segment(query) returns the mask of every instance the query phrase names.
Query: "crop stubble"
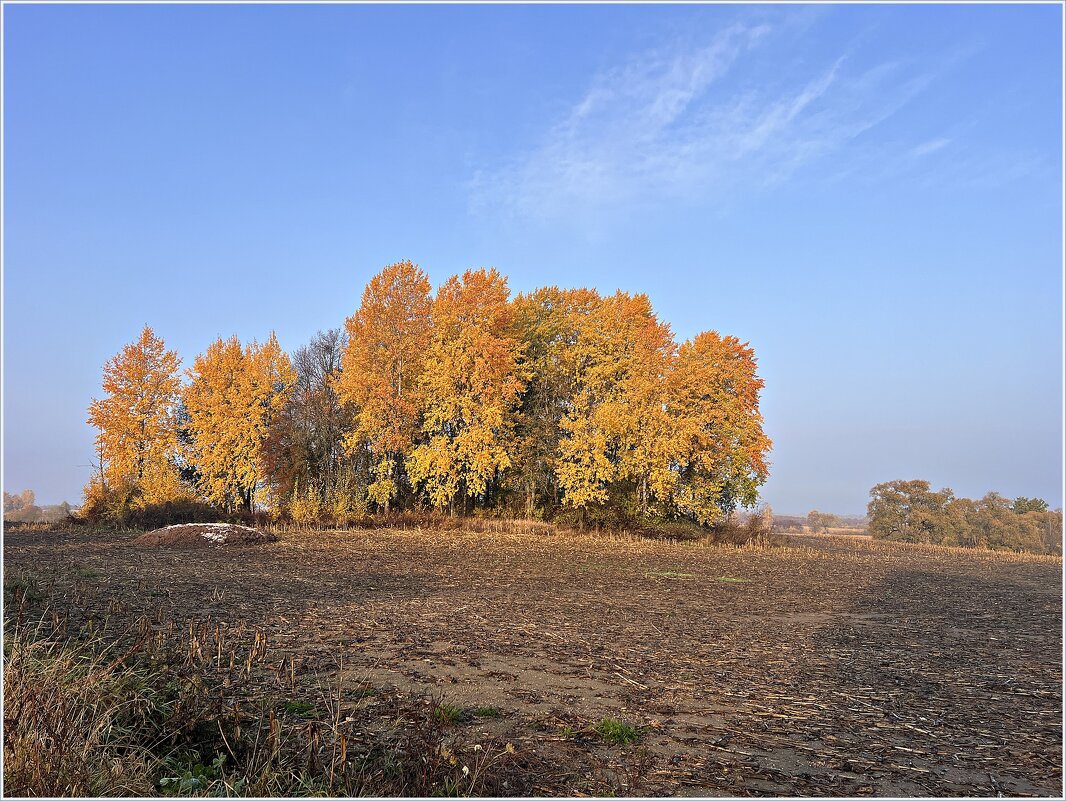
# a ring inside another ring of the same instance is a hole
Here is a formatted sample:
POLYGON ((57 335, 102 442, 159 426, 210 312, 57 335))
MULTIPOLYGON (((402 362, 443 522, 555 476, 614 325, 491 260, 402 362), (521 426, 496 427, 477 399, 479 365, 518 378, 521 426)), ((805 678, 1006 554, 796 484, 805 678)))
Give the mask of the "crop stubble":
POLYGON ((153 614, 158 622, 261 632, 270 649, 263 662, 309 683, 382 687, 443 696, 452 705, 497 710, 499 714, 463 717, 464 737, 505 739, 550 767, 532 789, 545 794, 580 792, 590 765, 606 766, 627 794, 756 795, 1059 795, 1062 791, 1062 561, 845 540, 797 538, 796 547, 746 550, 615 537, 394 530, 282 532, 276 545, 189 551, 134 546, 129 535, 75 531, 10 533, 4 544, 5 572, 31 569, 48 573, 59 596, 69 590, 101 614, 153 614), (602 744, 590 728, 607 716, 639 727, 636 745, 602 744))

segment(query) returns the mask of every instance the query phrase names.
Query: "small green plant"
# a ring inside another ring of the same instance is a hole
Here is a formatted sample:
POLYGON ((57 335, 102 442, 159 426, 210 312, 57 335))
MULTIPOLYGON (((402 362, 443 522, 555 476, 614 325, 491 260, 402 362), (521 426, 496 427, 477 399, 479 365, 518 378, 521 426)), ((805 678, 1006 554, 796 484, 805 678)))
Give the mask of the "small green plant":
POLYGON ((464 717, 464 710, 460 707, 442 702, 435 707, 433 715, 435 720, 446 723, 454 724, 460 722, 464 717))
POLYGON ((91 568, 85 567, 79 567, 76 571, 77 576, 84 579, 94 579, 102 576, 99 572, 91 568))
POLYGON ((225 761, 225 754, 219 754, 208 766, 198 763, 183 771, 180 776, 162 778, 159 783, 161 791, 166 795, 176 795, 185 796, 200 792, 209 788, 220 778, 222 765, 225 761))
POLYGON ((434 788, 433 793, 433 797, 458 797, 464 795, 459 784, 458 780, 451 777, 446 776, 438 787, 434 788))
POLYGON ((645 574, 649 577, 672 578, 693 578, 694 574, 690 573, 670 570, 653 570, 645 574))
POLYGON ((568 740, 574 738, 575 734, 573 727, 566 725, 560 729, 560 734, 563 738, 568 740))
POLYGON ((639 737, 636 729, 623 722, 613 718, 604 718, 591 730, 606 742, 616 744, 627 744, 634 741, 639 737))
POLYGON ((484 706, 482 707, 478 707, 474 710, 473 714, 478 717, 482 717, 497 718, 502 716, 502 712, 499 708, 491 706, 484 706))
POLYGON ((304 714, 310 711, 314 708, 314 705, 308 702, 300 701, 289 701, 285 703, 284 709, 286 713, 293 714, 304 714))

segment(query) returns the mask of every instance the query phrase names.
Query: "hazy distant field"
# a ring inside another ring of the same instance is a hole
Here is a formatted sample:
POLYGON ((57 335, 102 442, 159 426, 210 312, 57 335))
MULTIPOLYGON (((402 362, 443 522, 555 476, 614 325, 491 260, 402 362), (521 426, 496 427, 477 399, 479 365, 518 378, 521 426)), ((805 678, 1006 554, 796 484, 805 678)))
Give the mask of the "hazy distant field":
POLYGON ((9 532, 4 545, 5 585, 32 582, 41 598, 19 612, 28 619, 47 603, 76 630, 88 616, 109 631, 144 616, 137 631, 189 650, 189 663, 209 676, 234 675, 222 712, 252 730, 268 706, 301 731, 322 731, 306 758, 340 775, 396 709, 432 709, 460 760, 483 758, 482 784, 452 788, 535 794, 832 795, 1059 795, 1062 791, 1061 559, 890 545, 849 537, 796 537, 794 548, 747 550, 599 537, 375 530, 282 533, 279 543, 255 548, 182 551, 131 546, 125 534, 9 532), (597 725, 609 717, 635 728, 636 741, 617 744, 597 725), (338 763, 335 734, 348 724, 347 756, 338 763))

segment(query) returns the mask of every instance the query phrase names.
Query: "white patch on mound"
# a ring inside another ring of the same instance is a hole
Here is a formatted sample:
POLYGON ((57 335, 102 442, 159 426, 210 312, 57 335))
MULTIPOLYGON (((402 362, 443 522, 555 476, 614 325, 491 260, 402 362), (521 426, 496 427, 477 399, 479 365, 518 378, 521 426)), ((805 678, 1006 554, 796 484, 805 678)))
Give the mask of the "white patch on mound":
POLYGON ((227 523, 208 523, 199 522, 195 523, 183 523, 166 526, 164 530, 189 527, 202 527, 220 529, 224 531, 232 531, 239 530, 248 532, 259 533, 258 529, 240 525, 227 523))
POLYGON ((204 538, 216 542, 225 542, 227 533, 231 531, 247 531, 255 534, 259 534, 259 529, 246 526, 241 526, 231 523, 176 523, 172 526, 164 526, 162 530, 166 531, 173 528, 188 528, 195 526, 201 528, 214 529, 204 534, 204 538))

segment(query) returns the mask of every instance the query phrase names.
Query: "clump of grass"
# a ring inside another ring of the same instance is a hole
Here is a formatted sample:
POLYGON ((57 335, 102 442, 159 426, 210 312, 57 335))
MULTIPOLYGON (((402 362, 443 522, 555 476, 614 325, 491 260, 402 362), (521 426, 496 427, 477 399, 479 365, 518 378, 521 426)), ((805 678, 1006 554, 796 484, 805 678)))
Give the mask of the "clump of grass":
POLYGON ((5 594, 9 595, 11 600, 15 604, 30 604, 39 602, 44 598, 37 577, 30 573, 20 573, 12 576, 5 576, 4 583, 5 594))
POLYGON ((503 713, 499 708, 491 706, 482 706, 473 710, 473 714, 478 717, 496 718, 501 717, 503 713))
POLYGON ((593 727, 592 731, 600 737, 603 741, 614 744, 627 744, 635 741, 639 735, 635 728, 619 720, 607 717, 603 719, 593 727))
MULTIPOLYGON (((275 714, 274 709, 299 714, 315 707, 306 701, 259 697, 259 702, 239 714, 219 696, 222 680, 213 668, 191 672, 187 653, 168 654, 137 638, 131 647, 102 636, 61 640, 47 633, 44 624, 22 625, 7 622, 3 682, 5 704, 4 787, 13 796, 332 796, 469 796, 528 795, 541 768, 528 756, 516 757, 514 746, 479 745, 470 750, 447 724, 470 719, 471 711, 440 702, 429 710, 416 701, 413 706, 383 692, 372 706, 342 711, 340 695, 330 689, 323 702, 329 718, 310 723, 275 714), (399 724, 381 730, 382 721, 399 724)), ((482 714, 496 708, 478 707, 482 714)))
POLYGON ((454 724, 463 720, 466 716, 465 711, 460 707, 447 703, 439 702, 434 709, 433 716, 435 720, 446 723, 454 724))
POLYGON ((7 794, 46 796, 153 795, 157 762, 145 745, 149 740, 144 730, 156 731, 154 719, 163 702, 148 687, 142 672, 110 666, 102 657, 9 631, 6 636, 3 683, 5 706, 4 756, 4 781, 7 794))

